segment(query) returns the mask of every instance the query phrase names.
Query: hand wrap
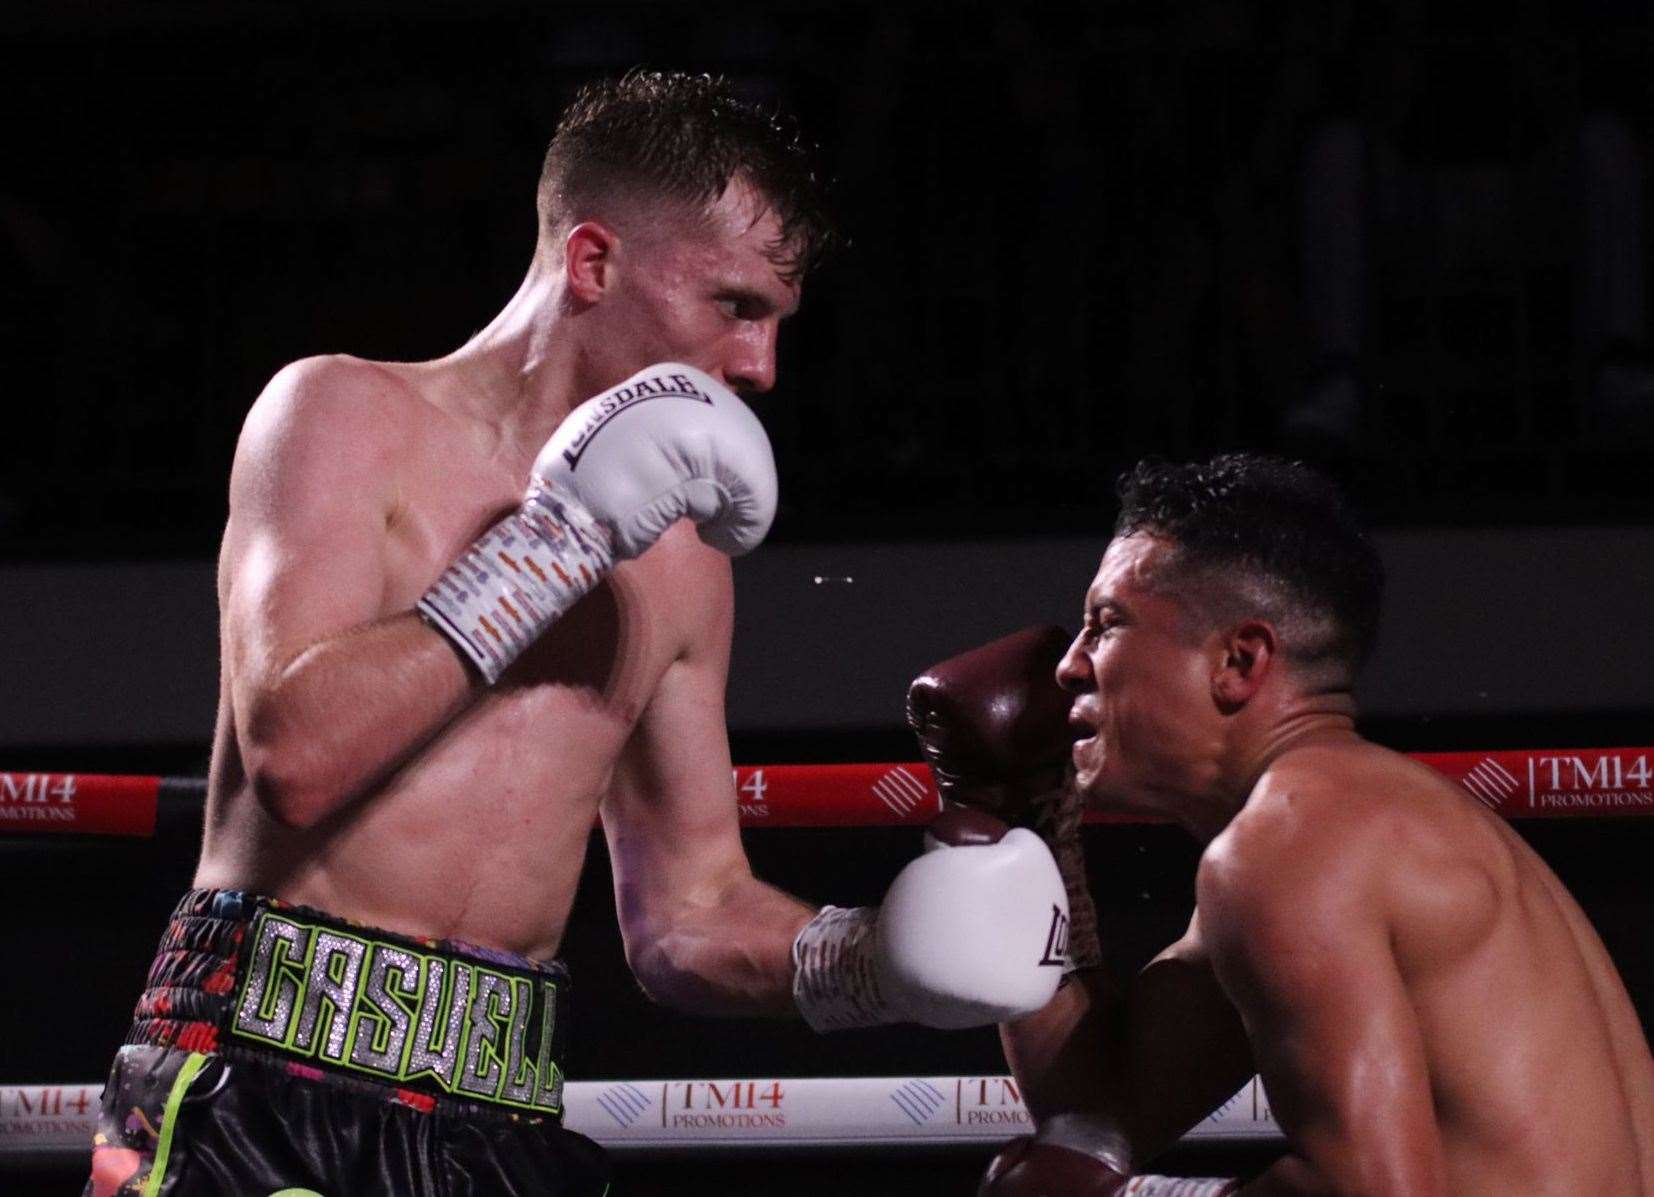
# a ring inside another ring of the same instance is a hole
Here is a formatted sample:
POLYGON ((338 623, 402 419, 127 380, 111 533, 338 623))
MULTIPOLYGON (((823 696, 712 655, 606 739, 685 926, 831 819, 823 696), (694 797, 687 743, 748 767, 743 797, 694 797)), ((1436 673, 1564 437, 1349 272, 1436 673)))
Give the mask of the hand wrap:
POLYGON ((612 567, 614 559, 609 533, 577 503, 536 478, 521 506, 491 527, 449 566, 416 605, 421 617, 450 639, 491 685, 540 634, 575 605, 612 567))

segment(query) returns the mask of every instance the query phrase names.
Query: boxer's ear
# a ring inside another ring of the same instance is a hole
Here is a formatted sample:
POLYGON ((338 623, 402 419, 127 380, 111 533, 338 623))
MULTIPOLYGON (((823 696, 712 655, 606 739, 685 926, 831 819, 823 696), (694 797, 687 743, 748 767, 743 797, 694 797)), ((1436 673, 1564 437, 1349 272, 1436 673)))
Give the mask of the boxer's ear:
POLYGON ((576 298, 586 303, 596 303, 612 285, 618 236, 611 228, 597 221, 584 221, 569 231, 564 244, 564 265, 568 290, 576 298))
POLYGON ((1225 713, 1231 713, 1246 704, 1261 686, 1273 667, 1279 647, 1277 632, 1270 623, 1260 620, 1247 620, 1230 629, 1224 636, 1220 644, 1222 655, 1212 681, 1214 698, 1225 713))

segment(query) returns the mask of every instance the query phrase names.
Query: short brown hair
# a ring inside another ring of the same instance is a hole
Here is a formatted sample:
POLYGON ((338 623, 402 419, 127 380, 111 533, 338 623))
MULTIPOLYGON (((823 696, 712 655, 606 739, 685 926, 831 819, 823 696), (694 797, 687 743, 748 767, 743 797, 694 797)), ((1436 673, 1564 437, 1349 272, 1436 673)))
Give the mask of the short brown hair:
POLYGON ((542 238, 563 224, 587 218, 595 203, 618 194, 676 202, 701 211, 716 201, 734 179, 743 179, 765 199, 779 218, 781 231, 771 255, 786 276, 801 278, 837 239, 813 152, 791 120, 739 98, 728 81, 714 76, 638 71, 583 87, 564 114, 547 150, 536 196, 542 238))

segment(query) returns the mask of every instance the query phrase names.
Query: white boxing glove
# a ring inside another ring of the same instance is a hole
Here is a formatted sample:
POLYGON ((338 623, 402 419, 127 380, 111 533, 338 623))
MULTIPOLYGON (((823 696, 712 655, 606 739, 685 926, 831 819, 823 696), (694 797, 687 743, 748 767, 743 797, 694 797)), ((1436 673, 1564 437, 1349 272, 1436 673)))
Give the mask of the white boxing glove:
POLYGON ((793 945, 795 1002, 808 1024, 818 1031, 910 1021, 946 1030, 985 1025, 1031 1014, 1050 1002, 1061 979, 1065 957, 1068 915, 1065 886, 1049 849, 1033 831, 1014 829, 981 812, 956 809, 939 816, 926 838, 927 851, 900 872, 879 907, 847 909, 827 906, 800 932, 793 945))
POLYGON ((680 518, 693 519, 704 542, 732 556, 747 552, 763 539, 775 515, 778 488, 772 450, 760 422, 748 406, 712 377, 688 365, 662 362, 576 407, 555 431, 536 458, 523 504, 487 531, 439 577, 417 604, 423 619, 455 643, 490 683, 618 562, 640 556, 680 518))
POLYGON ((724 386, 694 367, 668 362, 647 369, 575 409, 546 443, 533 466, 535 482, 579 504, 610 532, 617 560, 638 557, 681 517, 693 519, 704 542, 732 556, 752 550, 764 538, 775 515, 778 487, 772 449, 760 422, 749 407, 724 386))

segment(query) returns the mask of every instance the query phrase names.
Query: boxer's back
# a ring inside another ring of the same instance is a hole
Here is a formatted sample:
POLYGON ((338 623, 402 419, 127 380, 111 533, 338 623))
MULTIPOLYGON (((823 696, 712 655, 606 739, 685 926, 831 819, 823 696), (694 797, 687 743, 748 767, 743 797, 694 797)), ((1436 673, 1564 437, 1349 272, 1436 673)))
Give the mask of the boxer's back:
POLYGON ((1590 922, 1556 876, 1506 822, 1432 771, 1387 750, 1364 745, 1310 750, 1292 764, 1348 784, 1342 800, 1355 807, 1355 825, 1367 831, 1350 850, 1368 855, 1387 903, 1396 962, 1419 1026, 1452 1192, 1508 1192, 1654 1194, 1654 1066, 1640 1024, 1620 977, 1590 922))

